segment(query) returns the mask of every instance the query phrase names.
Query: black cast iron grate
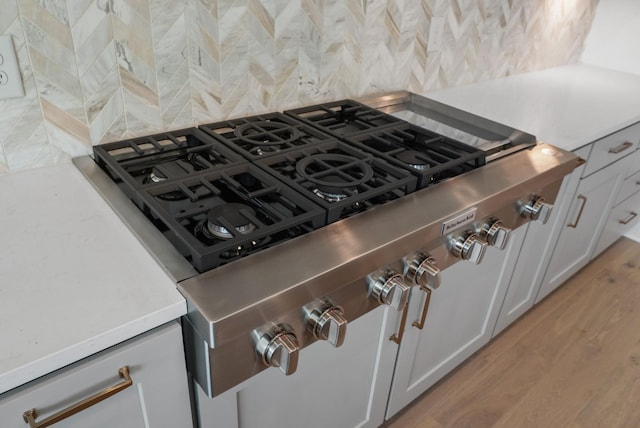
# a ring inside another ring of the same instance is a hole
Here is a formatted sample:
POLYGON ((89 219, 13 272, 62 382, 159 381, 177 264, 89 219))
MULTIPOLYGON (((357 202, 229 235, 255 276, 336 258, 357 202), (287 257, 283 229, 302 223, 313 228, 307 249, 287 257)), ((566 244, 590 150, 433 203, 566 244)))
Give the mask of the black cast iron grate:
POLYGON ((259 160, 255 163, 326 209, 326 223, 331 223, 401 197, 415 190, 417 179, 407 172, 343 142, 337 141, 327 142, 259 160))
POLYGON ((281 113, 272 113, 224 121, 202 125, 198 128, 228 145, 248 159, 253 160, 305 146, 329 140, 332 137, 308 125, 298 121, 281 113))
POLYGON ((289 115, 301 121, 309 124, 325 132, 338 137, 348 137, 369 131, 383 129, 392 126, 404 125, 406 122, 400 119, 369 107, 365 105, 349 99, 326 103, 285 111, 285 114, 289 115))
POLYGON ((471 170, 486 164, 486 153, 480 149, 437 134, 414 125, 407 124, 406 126, 377 131, 351 137, 349 141, 366 151, 381 157, 393 164, 408 170, 418 178, 418 188, 423 188, 471 170))
POLYGON ((155 184, 144 189, 141 195, 148 216, 182 254, 201 272, 208 270, 301 235, 324 225, 324 211, 314 203, 286 186, 256 166, 249 164, 242 164, 170 182, 155 184))
POLYGON ((138 191, 156 183, 184 178, 197 174, 222 168, 227 166, 246 162, 242 157, 195 127, 174 131, 94 146, 94 154, 96 162, 108 172, 115 181, 119 183, 129 198, 139 204, 138 191))

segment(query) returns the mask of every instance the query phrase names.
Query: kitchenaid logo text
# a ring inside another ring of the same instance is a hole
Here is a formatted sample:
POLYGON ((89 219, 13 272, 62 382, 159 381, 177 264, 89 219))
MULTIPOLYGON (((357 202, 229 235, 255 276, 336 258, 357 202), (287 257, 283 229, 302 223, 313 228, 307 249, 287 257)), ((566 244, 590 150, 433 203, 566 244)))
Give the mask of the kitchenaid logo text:
POLYGON ((445 235, 462 227, 473 222, 476 217, 477 208, 473 208, 469 210, 442 224, 441 235, 445 235))

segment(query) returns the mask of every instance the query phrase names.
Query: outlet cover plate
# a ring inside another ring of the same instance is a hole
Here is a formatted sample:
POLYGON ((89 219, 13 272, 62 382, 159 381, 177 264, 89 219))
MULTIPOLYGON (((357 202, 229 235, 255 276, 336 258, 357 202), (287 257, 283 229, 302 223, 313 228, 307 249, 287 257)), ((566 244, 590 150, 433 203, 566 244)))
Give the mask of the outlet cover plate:
POLYGON ((25 96, 23 84, 11 35, 2 35, 0 38, 0 99, 20 97, 25 96))

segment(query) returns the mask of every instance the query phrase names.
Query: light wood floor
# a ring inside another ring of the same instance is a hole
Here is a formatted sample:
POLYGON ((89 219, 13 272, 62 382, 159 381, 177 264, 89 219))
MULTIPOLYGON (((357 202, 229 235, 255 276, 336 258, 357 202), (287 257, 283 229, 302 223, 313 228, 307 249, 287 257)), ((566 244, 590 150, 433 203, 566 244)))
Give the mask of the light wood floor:
POLYGON ((386 426, 394 428, 431 427, 510 427, 596 427, 601 428, 640 427, 640 244, 623 238, 458 368, 420 397, 386 426))

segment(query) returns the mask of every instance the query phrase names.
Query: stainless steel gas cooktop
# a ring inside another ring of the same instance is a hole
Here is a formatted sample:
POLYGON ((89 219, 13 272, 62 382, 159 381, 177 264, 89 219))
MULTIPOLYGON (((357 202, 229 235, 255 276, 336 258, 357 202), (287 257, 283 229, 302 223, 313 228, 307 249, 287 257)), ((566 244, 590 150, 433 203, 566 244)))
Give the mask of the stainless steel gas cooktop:
POLYGON ((96 146, 93 156, 74 160, 176 282, 189 304, 189 313, 183 321, 190 370, 208 395, 216 395, 269 367, 279 367, 286 375, 296 371, 298 350, 320 339, 338 347, 347 339, 347 323, 383 303, 403 311, 413 285, 429 291, 440 286, 439 271, 462 259, 479 264, 488 245, 504 249, 510 230, 530 220, 546 221, 563 177, 577 166, 577 156, 545 144, 537 144, 534 136, 409 93, 403 92, 358 101, 342 100, 290 110, 216 122, 186 129, 96 146))

